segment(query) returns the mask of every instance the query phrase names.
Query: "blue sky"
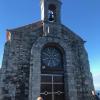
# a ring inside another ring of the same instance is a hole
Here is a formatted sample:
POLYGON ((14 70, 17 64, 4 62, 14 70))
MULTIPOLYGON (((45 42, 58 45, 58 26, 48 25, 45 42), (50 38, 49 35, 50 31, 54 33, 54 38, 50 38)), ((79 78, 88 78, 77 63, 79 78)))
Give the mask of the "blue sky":
MULTIPOLYGON (((96 89, 100 89, 100 43, 99 45, 100 41, 100 0, 62 0, 62 23, 68 27, 73 31, 75 32, 85 40, 87 41, 85 45, 87 51, 89 56, 90 65, 91 71, 93 74, 94 81, 95 87, 96 89)), ((4 48, 4 44, 6 41, 6 29, 10 29, 18 27, 32 23, 37 21, 40 20, 40 0, 0 0, 0 67, 2 63, 2 57, 4 48)))

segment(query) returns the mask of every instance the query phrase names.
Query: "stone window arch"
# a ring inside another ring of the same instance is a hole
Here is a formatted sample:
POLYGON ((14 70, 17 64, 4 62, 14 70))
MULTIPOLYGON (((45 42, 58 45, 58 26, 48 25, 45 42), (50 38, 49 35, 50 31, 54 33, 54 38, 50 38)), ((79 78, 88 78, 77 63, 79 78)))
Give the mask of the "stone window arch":
POLYGON ((53 43, 49 43, 47 44, 42 48, 41 53, 41 73, 44 69, 46 73, 47 70, 47 73, 57 73, 57 71, 63 73, 64 69, 63 65, 64 67, 64 52, 62 48, 57 44, 53 43))

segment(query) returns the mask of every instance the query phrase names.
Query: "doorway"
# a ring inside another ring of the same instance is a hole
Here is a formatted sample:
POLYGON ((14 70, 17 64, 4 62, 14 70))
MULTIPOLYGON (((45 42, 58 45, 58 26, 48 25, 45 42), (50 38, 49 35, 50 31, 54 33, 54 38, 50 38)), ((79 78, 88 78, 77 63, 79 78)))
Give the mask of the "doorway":
POLYGON ((44 100, 64 100, 64 96, 65 98, 64 93, 64 78, 63 74, 58 75, 60 74, 42 74, 41 77, 41 91, 40 95, 42 96, 44 100))

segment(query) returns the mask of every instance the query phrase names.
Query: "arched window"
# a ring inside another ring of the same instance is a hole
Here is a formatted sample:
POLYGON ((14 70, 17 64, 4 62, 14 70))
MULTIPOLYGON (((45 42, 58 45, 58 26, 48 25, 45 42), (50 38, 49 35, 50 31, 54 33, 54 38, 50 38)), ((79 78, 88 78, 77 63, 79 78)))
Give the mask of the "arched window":
POLYGON ((65 96, 64 92, 65 94, 64 87, 64 75, 63 72, 64 72, 63 68, 64 70, 63 65, 63 52, 61 50, 63 49, 58 46, 55 45, 57 44, 48 44, 45 46, 44 47, 41 52, 41 91, 40 95, 42 96, 44 100, 65 100, 65 96))
POLYGON ((55 73, 59 71, 60 72, 64 71, 63 70, 63 54, 60 49, 53 45, 48 45, 50 46, 47 46, 42 49, 41 56, 41 68, 42 72, 49 73, 55 73))
POLYGON ((56 6, 54 4, 50 4, 48 10, 48 20, 51 22, 55 22, 56 20, 56 6))

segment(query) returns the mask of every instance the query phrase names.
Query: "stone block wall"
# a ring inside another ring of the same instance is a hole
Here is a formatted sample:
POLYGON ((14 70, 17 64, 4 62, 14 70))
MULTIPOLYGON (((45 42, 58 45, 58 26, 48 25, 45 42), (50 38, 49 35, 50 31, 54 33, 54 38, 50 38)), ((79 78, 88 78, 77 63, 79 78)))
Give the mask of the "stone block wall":
POLYGON ((0 71, 0 100, 35 100, 38 95, 39 97, 40 89, 40 84, 41 76, 40 78, 41 70, 40 72, 41 64, 41 51, 44 45, 48 44, 49 43, 54 43, 60 45, 63 49, 65 53, 64 66, 64 74, 65 80, 64 78, 65 84, 65 96, 66 96, 65 100, 92 100, 92 98, 91 91, 94 90, 92 77, 91 74, 90 69, 87 52, 86 51, 84 47, 84 42, 82 39, 69 29, 67 28, 63 25, 49 25, 49 30, 44 30, 42 23, 43 22, 38 22, 38 23, 25 26, 21 28, 10 30, 11 34, 11 40, 6 43, 5 46, 4 54, 3 58, 2 67, 0 71), (45 32, 42 31, 47 31, 45 32))

